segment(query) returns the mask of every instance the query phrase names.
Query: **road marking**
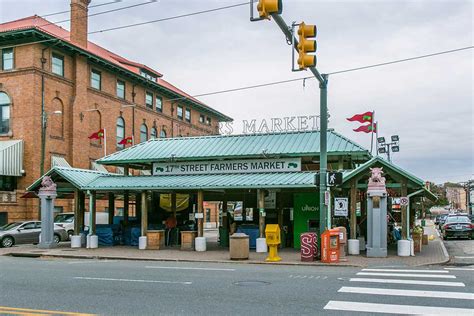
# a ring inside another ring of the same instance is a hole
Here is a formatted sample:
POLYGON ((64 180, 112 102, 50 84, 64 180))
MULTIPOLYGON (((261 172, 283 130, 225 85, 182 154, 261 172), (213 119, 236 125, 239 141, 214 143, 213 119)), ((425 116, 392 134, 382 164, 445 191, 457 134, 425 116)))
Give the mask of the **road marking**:
POLYGON ((412 280, 390 279, 382 279, 362 278, 350 278, 349 281, 354 282, 358 282, 381 283, 403 284, 426 285, 431 285, 446 286, 461 287, 465 287, 465 284, 461 282, 450 282, 434 281, 412 280))
POLYGON ((474 258, 474 256, 454 256, 454 258, 463 259, 470 259, 474 258))
POLYGON ((449 273, 449 271, 441 270, 417 270, 399 269, 376 269, 369 268, 361 270, 364 271, 383 272, 404 272, 423 273, 449 273))
POLYGON ((450 270, 465 271, 474 271, 474 268, 445 268, 443 269, 450 270))
POLYGON ((454 313, 457 315, 468 315, 472 316, 472 309, 454 308, 427 306, 403 305, 389 304, 366 303, 345 301, 329 301, 323 309, 335 310, 352 311, 374 313, 390 313, 416 315, 450 315, 454 313))
POLYGON ((129 279, 124 279, 104 278, 84 277, 74 277, 74 279, 85 280, 90 280, 109 281, 130 282, 152 283, 175 284, 180 284, 189 285, 193 283, 189 281, 180 282, 178 281, 171 281, 153 280, 149 280, 129 279))
POLYGON ((406 296, 421 297, 442 298, 463 299, 470 300, 474 300, 474 293, 455 292, 437 291, 404 290, 390 289, 376 288, 354 287, 341 287, 338 292, 349 293, 371 294, 376 295, 406 296))
POLYGON ((96 263, 109 263, 118 262, 118 260, 94 260, 92 261, 76 261, 68 262, 68 264, 79 264, 96 263))
POLYGON ((362 272, 358 272, 357 275, 361 275, 382 276, 388 276, 405 277, 426 278, 438 278, 455 279, 456 277, 457 276, 451 275, 446 275, 426 274, 417 274, 397 273, 390 273, 362 272))
POLYGON ((144 268, 155 269, 165 269, 184 270, 195 270, 214 271, 236 271, 236 269, 224 268, 207 268, 189 267, 171 267, 153 266, 147 266, 144 268))
POLYGON ((91 316, 95 314, 89 314, 73 312, 58 311, 48 310, 31 309, 23 308, 19 308, 3 306, 0 306, 0 314, 4 314, 6 313, 10 314, 27 315, 42 315, 46 314, 55 315, 62 315, 91 316))

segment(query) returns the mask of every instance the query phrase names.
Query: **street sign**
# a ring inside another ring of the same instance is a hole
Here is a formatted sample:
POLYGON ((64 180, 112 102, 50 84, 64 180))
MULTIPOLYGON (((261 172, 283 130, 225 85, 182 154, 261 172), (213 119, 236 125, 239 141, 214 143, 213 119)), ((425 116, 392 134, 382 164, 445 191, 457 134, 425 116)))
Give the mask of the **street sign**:
POLYGON ((348 198, 335 198, 334 211, 334 216, 348 216, 348 198))
POLYGON ((327 181, 327 185, 329 186, 333 186, 342 184, 342 173, 340 172, 328 172, 327 174, 328 176, 327 181))
POLYGON ((408 197, 400 197, 400 205, 403 206, 408 206, 409 202, 409 201, 408 197))

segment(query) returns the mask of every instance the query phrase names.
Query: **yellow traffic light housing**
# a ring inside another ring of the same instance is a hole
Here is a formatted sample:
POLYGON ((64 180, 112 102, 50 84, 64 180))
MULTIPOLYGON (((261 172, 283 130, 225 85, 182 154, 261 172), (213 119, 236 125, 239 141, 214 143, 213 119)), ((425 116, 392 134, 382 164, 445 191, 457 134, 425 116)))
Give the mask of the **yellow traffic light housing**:
POLYGON ((307 54, 316 51, 316 40, 309 40, 309 38, 315 38, 317 33, 316 25, 306 25, 303 21, 299 26, 298 32, 299 38, 299 42, 297 47, 299 55, 299 57, 297 61, 299 66, 300 70, 316 66, 316 56, 307 54))
POLYGON ((259 13, 260 18, 270 19, 270 14, 275 13, 281 14, 282 12, 282 0, 259 0, 259 2, 257 6, 257 9, 259 13))

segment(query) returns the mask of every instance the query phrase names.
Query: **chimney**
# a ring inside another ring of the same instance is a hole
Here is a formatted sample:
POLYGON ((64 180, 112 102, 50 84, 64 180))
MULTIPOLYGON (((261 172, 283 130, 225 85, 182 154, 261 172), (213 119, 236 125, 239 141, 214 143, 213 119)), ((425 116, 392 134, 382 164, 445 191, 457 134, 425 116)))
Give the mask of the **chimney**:
POLYGON ((73 43, 86 48, 87 46, 88 18, 87 19, 88 12, 88 6, 91 0, 71 0, 71 9, 70 32, 70 39, 73 43))

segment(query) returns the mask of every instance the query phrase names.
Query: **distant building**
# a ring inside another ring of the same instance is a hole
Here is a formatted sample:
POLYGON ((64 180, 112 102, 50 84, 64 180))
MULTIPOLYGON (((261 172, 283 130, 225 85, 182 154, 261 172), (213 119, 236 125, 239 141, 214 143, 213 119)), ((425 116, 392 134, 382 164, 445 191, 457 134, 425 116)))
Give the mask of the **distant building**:
POLYGON ((455 186, 447 185, 446 188, 446 197, 448 201, 451 208, 453 209, 467 211, 467 196, 465 188, 461 186, 455 186))
MULTIPOLYGON (((128 138, 135 143, 143 142, 151 138, 207 135, 218 134, 219 121, 231 121, 231 119, 189 95, 164 79, 161 73, 142 64, 129 60, 87 40, 87 22, 88 0, 71 0, 71 28, 70 32, 36 15, 0 24, 0 225, 7 222, 37 218, 38 214, 37 199, 21 199, 24 189, 54 165, 68 165, 78 168, 106 170, 96 165, 95 161, 106 153, 110 154, 127 146, 118 142, 128 138), (88 139, 91 135, 105 129, 105 139, 88 139)), ((58 204, 57 212, 72 210, 72 200, 58 204)), ((107 168, 112 172, 124 172, 119 168, 107 168)), ((132 42, 124 39, 128 46, 132 42)))

